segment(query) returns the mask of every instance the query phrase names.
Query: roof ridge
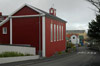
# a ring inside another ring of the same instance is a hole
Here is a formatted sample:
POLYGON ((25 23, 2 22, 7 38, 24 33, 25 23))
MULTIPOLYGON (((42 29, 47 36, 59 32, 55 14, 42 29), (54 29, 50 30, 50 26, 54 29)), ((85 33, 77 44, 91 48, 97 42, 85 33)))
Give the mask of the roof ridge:
POLYGON ((52 15, 49 13, 40 9, 28 4, 25 5, 31 7, 32 7, 44 13, 49 16, 53 17, 54 18, 58 18, 58 19, 63 21, 66 22, 68 22, 62 19, 57 16, 52 15))
POLYGON ((31 5, 24 3, 26 4, 24 4, 20 7, 18 8, 20 9, 18 9, 9 15, 8 16, 5 20, 0 23, 0 26, 7 22, 9 20, 10 16, 11 16, 21 9, 22 8, 26 6, 27 6, 32 9, 35 10, 40 13, 46 14, 46 16, 51 17, 51 18, 59 20, 63 22, 68 22, 56 16, 49 14, 49 13, 35 7, 31 5))

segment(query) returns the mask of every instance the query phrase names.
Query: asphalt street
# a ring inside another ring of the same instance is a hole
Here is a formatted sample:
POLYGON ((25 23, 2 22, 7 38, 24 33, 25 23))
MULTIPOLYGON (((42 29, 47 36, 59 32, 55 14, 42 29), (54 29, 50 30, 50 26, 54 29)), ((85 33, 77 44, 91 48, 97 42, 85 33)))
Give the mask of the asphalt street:
POLYGON ((30 60, 32 61, 18 62, 14 63, 4 64, 0 65, 1 66, 10 66, 8 65, 13 66, 100 66, 99 63, 100 65, 100 56, 99 52, 94 51, 90 50, 86 47, 81 47, 77 49, 79 50, 75 53, 69 54, 70 55, 66 54, 59 56, 56 57, 55 55, 55 57, 43 60, 44 59, 38 60, 36 60, 34 64, 34 61, 30 60))
POLYGON ((27 65, 30 66, 86 66, 90 64, 91 64, 91 60, 93 60, 97 53, 98 52, 91 51, 84 47, 79 48, 79 51, 77 53, 70 56, 65 56, 67 57, 62 58, 52 61, 42 63, 36 64, 32 65, 34 64, 27 65))

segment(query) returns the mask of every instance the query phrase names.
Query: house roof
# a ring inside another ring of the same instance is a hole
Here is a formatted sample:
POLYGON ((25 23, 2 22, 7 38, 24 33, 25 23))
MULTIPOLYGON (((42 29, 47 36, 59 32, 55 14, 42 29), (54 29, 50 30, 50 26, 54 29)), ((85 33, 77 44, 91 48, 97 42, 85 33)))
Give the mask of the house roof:
POLYGON ((67 34, 66 36, 69 38, 73 35, 77 36, 78 37, 80 35, 76 34, 67 34))
POLYGON ((66 30, 66 33, 84 33, 86 31, 84 30, 66 30))
POLYGON ((34 8, 40 11, 46 15, 46 16, 51 18, 57 20, 64 22, 68 22, 56 16, 49 14, 49 13, 37 8, 28 4, 26 4, 26 6, 34 8))
POLYGON ((66 22, 64 23, 68 22, 56 16, 50 14, 42 10, 28 4, 25 4, 22 6, 14 12, 8 16, 5 20, 0 23, 0 26, 7 22, 10 18, 10 16, 11 16, 21 9, 26 6, 40 13, 41 14, 43 14, 48 17, 53 19, 58 20, 62 22, 66 22))

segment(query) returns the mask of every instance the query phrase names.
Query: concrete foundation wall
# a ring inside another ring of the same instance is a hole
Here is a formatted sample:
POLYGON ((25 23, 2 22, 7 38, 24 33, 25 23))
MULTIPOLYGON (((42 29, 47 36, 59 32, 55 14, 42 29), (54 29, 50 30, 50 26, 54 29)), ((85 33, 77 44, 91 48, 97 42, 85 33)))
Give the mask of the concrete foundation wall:
POLYGON ((34 55, 36 56, 27 56, 15 57, 10 57, 4 58, 0 58, 0 64, 8 63, 21 61, 32 60, 39 59, 39 55, 34 55))
POLYGON ((29 47, 17 46, 4 45, 0 45, 0 53, 5 52, 14 51, 15 52, 19 52, 25 54, 27 53, 30 54, 36 55, 36 49, 33 47, 29 47))

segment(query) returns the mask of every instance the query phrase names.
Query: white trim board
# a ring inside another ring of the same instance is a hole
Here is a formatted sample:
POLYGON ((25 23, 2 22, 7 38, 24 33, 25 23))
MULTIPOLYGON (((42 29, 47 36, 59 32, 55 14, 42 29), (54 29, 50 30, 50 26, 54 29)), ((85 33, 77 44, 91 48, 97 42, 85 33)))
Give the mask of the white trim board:
POLYGON ((36 15, 25 15, 15 16, 11 16, 11 18, 23 18, 30 17, 34 17, 45 16, 43 14, 40 14, 36 15))
POLYGON ((16 10, 12 13, 11 12, 10 16, 13 15, 21 9, 26 6, 32 9, 33 10, 38 11, 36 12, 42 13, 42 12, 38 10, 34 7, 30 5, 26 4, 24 4, 16 10))
POLYGON ((45 28, 45 16, 42 16, 42 57, 46 57, 46 46, 45 35, 45 31, 46 33, 45 28))
POLYGON ((1 21, 0 26, 2 26, 4 24, 9 20, 10 16, 14 14, 18 11, 25 6, 25 4, 23 5, 12 13, 2 22, 1 21))
POLYGON ((12 13, 2 22, 0 23, 0 27, 1 26, 6 23, 9 19, 9 17, 13 15, 21 9, 26 6, 32 9, 33 10, 37 11, 38 12, 40 13, 38 14, 44 14, 45 16, 45 13, 44 13, 32 6, 27 4, 25 4, 23 5, 12 13))
POLYGON ((10 18, 10 43, 12 46, 12 18, 10 18))
POLYGON ((1 26, 7 22, 10 18, 11 17, 7 17, 4 21, 0 22, 0 26, 1 26))
POLYGON ((40 13, 40 14, 43 13, 43 12, 30 5, 28 4, 24 4, 27 6, 36 11, 40 13))

